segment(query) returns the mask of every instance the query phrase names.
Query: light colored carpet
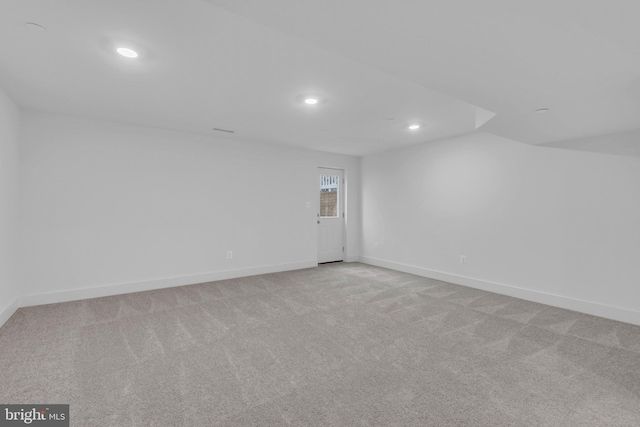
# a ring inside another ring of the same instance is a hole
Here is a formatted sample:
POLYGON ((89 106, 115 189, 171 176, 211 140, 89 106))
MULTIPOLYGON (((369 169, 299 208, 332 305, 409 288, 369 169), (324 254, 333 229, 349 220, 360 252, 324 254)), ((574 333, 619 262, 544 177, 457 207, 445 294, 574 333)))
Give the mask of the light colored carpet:
POLYGON ((70 403, 73 426, 248 426, 252 425, 381 426, 640 426, 640 331, 639 327, 380 268, 356 264, 330 264, 317 268, 81 301, 20 309, 0 330, 0 403, 70 403))

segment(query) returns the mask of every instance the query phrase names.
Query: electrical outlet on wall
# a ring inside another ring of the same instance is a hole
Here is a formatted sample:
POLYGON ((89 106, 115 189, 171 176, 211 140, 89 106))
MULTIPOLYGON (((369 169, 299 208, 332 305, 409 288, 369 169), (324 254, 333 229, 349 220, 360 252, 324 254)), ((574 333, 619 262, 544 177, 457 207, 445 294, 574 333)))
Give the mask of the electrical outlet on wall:
POLYGON ((232 259, 233 257, 233 252, 230 250, 228 250, 227 253, 227 259, 232 259))
POLYGON ((460 264, 466 264, 467 262, 467 260, 466 255, 460 255, 460 264))
POLYGON ((373 245, 373 249, 378 249, 379 247, 379 246, 378 242, 374 242, 373 245))

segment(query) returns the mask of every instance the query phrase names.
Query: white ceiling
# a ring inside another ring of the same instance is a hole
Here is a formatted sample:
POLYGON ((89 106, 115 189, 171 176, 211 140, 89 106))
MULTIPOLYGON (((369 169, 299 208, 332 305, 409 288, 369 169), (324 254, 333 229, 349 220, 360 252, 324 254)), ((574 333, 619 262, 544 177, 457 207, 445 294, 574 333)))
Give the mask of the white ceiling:
POLYGON ((534 2, 507 0, 269 0, 0 0, 0 86, 23 108, 51 111, 260 142, 277 143, 346 154, 363 155, 396 147, 471 132, 487 120, 481 130, 521 141, 536 144, 640 128, 640 57, 638 53, 640 0, 538 0, 534 2), (118 45, 128 45, 140 51, 140 58, 130 61, 113 53, 118 45), (322 102, 314 107, 304 106, 300 98, 309 94, 321 96, 322 102), (47 32, 35 32, 24 27, 27 21, 46 26, 47 32), (415 133, 405 128, 416 120, 424 127, 415 133), (236 130, 234 135, 212 132, 213 127, 236 130), (534 114, 535 108, 551 108, 547 114, 534 114))

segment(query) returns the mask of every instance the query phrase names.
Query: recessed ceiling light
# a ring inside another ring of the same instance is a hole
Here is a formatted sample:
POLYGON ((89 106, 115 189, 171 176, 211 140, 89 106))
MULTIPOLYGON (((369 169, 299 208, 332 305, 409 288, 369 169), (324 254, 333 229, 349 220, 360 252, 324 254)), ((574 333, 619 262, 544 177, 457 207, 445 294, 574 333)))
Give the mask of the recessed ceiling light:
POLYGON ((314 105, 318 103, 320 101, 316 98, 312 97, 309 97, 304 99, 305 104, 312 105, 314 105))
POLYGON ((541 108, 536 110, 535 109, 535 113, 541 114, 546 113, 549 111, 549 108, 541 108))
POLYGON ((123 56, 129 58, 134 58, 138 57, 138 53, 131 49, 123 47, 121 47, 116 49, 117 53, 118 53, 123 56))
POLYGON ((416 130, 420 128, 421 126, 418 124, 413 124, 408 127, 411 130, 416 130))
POLYGON ((38 24, 31 22, 27 22, 25 25, 27 28, 33 31, 38 32, 45 32, 46 30, 44 27, 38 24))

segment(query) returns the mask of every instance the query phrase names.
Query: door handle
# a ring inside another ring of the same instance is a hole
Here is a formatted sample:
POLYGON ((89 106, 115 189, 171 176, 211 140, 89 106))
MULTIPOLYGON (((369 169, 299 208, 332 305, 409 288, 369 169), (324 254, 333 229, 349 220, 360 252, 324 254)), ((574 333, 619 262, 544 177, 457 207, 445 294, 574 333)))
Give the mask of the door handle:
POLYGON ((317 220, 317 224, 320 224, 320 220, 317 220))

